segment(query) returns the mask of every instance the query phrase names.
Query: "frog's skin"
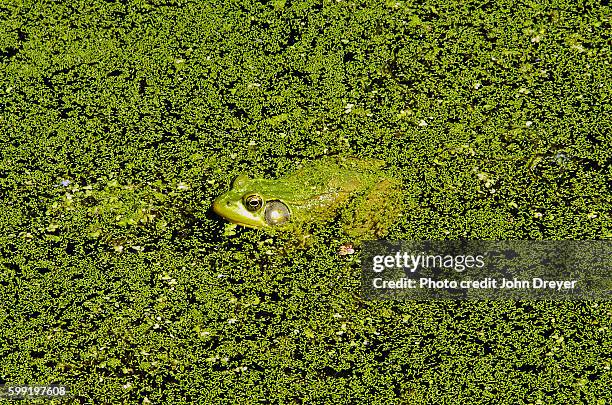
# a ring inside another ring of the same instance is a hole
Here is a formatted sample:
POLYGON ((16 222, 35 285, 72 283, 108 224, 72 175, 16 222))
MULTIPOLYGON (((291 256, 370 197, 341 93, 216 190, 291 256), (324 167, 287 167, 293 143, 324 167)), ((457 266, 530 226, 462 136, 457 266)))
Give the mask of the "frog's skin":
POLYGON ((295 172, 275 180, 257 178, 252 179, 244 175, 238 176, 234 181, 230 190, 218 197, 213 203, 213 211, 233 223, 248 227, 262 229, 279 229, 283 230, 302 229, 310 224, 323 223, 339 217, 345 233, 354 241, 382 237, 400 214, 403 208, 401 182, 381 172, 384 162, 377 160, 365 160, 353 158, 327 157, 301 165, 295 172))

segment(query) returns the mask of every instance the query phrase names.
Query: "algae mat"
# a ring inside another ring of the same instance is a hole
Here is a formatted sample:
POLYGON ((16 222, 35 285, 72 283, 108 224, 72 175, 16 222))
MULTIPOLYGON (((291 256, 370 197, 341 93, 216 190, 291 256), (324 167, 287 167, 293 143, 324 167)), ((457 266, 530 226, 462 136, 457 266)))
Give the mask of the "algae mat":
POLYGON ((359 254, 340 244, 340 227, 335 223, 314 229, 312 243, 289 250, 289 238, 241 228, 228 229, 209 207, 239 173, 275 179, 293 170, 300 162, 337 154, 384 160, 402 182, 407 211, 388 233, 393 239, 611 239, 611 13, 607 2, 499 2, 207 1, 59 1, 8 1, 0 4, 0 384, 66 385, 72 396, 43 403, 174 404, 295 403, 434 404, 610 404, 611 312, 610 302, 482 301, 367 301, 360 296, 359 254))

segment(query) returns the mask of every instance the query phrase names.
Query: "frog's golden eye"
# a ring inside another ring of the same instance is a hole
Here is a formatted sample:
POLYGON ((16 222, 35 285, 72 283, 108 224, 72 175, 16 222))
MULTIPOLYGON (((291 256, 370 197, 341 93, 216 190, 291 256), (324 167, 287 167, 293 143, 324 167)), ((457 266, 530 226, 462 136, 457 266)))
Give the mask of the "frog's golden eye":
POLYGON ((265 218, 266 222, 270 225, 280 225, 286 223, 290 218, 290 213, 288 207, 283 203, 279 201, 270 201, 266 204, 265 213, 265 218))
POLYGON ((261 196, 254 194, 245 197, 244 202, 247 209, 247 210, 252 211, 256 211, 260 209, 263 205, 263 200, 261 196))

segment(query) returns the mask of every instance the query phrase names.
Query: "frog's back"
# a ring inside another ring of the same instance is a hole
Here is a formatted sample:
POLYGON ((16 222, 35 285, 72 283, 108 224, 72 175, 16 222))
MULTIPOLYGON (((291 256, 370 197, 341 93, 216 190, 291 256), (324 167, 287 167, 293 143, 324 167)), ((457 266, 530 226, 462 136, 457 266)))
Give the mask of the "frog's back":
POLYGON ((403 209, 402 188, 401 180, 389 176, 383 169, 386 164, 383 160, 344 157, 328 157, 303 164, 300 169, 286 178, 291 185, 300 182, 301 189, 311 191, 306 200, 294 202, 294 206, 300 209, 309 218, 315 217, 321 220, 332 219, 340 210, 344 210, 342 216, 345 232, 353 242, 364 238, 372 239, 381 237, 397 219, 403 209))
MULTIPOLYGON (((322 217, 332 216, 335 211, 344 205, 356 193, 365 193, 373 188, 384 179, 391 179, 380 169, 385 165, 384 161, 372 159, 364 159, 341 157, 325 157, 320 159, 304 163, 294 172, 279 180, 283 182, 283 189, 287 190, 287 200, 292 202, 292 206, 305 212, 310 212, 322 217)), ((394 180, 393 184, 398 184, 394 180)))

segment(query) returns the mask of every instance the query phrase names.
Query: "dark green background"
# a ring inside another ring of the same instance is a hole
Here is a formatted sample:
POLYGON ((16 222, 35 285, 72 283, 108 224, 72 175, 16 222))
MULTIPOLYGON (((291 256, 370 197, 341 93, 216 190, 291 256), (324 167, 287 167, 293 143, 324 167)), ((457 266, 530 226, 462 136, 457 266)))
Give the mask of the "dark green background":
POLYGON ((212 202, 240 172, 274 178, 289 172, 302 160, 337 154, 382 158, 405 184, 406 215, 389 233, 393 239, 611 239, 611 11, 600 3, 548 2, 441 2, 437 3, 325 1, 217 2, 7 1, 0 2, 0 383, 64 383, 74 391, 74 403, 206 403, 539 404, 610 404, 612 305, 608 302, 377 302, 360 299, 357 256, 338 256, 338 226, 319 227, 312 247, 286 251, 287 239, 243 229, 224 237, 224 222, 208 211, 212 202), (146 223, 116 220, 115 215, 135 215, 142 203, 156 219, 146 223))

